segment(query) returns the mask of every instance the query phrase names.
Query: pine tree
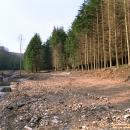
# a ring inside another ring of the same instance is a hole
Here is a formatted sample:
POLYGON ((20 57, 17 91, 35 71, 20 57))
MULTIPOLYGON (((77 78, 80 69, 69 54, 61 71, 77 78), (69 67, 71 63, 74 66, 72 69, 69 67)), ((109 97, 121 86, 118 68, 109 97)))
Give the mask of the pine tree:
POLYGON ((50 45, 51 47, 51 38, 47 39, 47 41, 43 44, 42 49, 42 56, 43 60, 42 58, 43 63, 42 67, 44 70, 48 70, 52 69, 52 51, 50 45))
POLYGON ((60 69, 65 69, 65 52, 64 48, 67 35, 66 34, 63 28, 64 27, 56 28, 54 27, 51 38, 52 56, 53 54, 53 66, 55 69, 55 71, 59 69, 62 70, 60 69))
POLYGON ((37 34, 35 34, 30 41, 28 46, 24 55, 24 66, 25 70, 33 72, 36 72, 40 70, 41 68, 41 64, 42 64, 41 60, 42 58, 41 54, 42 42, 40 36, 37 34))

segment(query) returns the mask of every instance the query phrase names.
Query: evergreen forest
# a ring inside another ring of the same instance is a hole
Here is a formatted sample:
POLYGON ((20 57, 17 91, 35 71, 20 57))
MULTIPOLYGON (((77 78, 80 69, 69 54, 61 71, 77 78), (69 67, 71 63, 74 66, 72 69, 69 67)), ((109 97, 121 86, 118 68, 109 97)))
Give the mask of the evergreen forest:
POLYGON ((19 70, 20 66, 20 55, 22 59, 23 56, 18 53, 9 52, 8 49, 2 46, 0 46, 0 70, 19 70))
POLYGON ((39 34, 35 34, 30 41, 28 46, 24 55, 24 67, 26 71, 36 72, 40 70, 47 69, 52 69, 56 71, 59 70, 93 70, 105 68, 110 67, 108 68, 115 67, 119 68, 120 66, 125 64, 130 65, 130 0, 85 0, 81 6, 76 17, 73 22, 70 29, 66 33, 63 27, 54 27, 50 36, 44 44, 41 39, 39 34))

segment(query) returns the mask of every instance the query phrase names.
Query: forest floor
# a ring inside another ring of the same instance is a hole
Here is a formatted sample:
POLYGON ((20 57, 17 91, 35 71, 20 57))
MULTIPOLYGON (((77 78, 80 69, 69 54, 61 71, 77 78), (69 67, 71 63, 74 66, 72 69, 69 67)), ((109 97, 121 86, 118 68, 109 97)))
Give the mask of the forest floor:
POLYGON ((74 72, 49 72, 51 73, 43 72, 35 74, 28 74, 28 79, 23 81, 19 84, 14 87, 15 89, 11 93, 7 94, 4 98, 0 100, 0 127, 2 130, 6 129, 11 130, 90 130, 115 130, 119 129, 121 130, 125 129, 129 130, 130 128, 130 68, 126 67, 122 67, 119 69, 114 68, 112 69, 106 69, 94 71, 74 72))

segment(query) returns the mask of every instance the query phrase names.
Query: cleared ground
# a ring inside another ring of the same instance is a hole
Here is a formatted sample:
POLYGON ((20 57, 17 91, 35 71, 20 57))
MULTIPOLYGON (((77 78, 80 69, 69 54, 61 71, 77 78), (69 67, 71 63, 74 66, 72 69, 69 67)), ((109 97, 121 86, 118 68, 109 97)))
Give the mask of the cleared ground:
POLYGON ((15 90, 9 94, 2 100, 0 102, 0 124, 1 128, 8 128, 9 130, 20 129, 28 129, 53 130, 79 130, 77 129, 86 130, 89 128, 95 130, 99 128, 106 130, 106 129, 125 128, 129 129, 130 115, 130 93, 129 72, 129 68, 126 67, 121 69, 107 69, 98 71, 82 72, 57 72, 33 74, 28 75, 29 79, 20 83, 19 85, 15 86, 15 90))

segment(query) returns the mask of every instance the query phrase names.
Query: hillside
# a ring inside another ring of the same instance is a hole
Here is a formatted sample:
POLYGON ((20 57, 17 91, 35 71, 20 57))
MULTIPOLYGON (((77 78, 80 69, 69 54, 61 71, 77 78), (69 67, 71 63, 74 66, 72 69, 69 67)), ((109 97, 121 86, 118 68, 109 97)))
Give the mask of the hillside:
MULTIPOLYGON (((18 70, 20 65, 20 54, 19 53, 9 52, 10 51, 6 48, 2 46, 0 46, 0 70, 18 70)), ((23 54, 21 54, 21 58, 23 59, 23 54)))

